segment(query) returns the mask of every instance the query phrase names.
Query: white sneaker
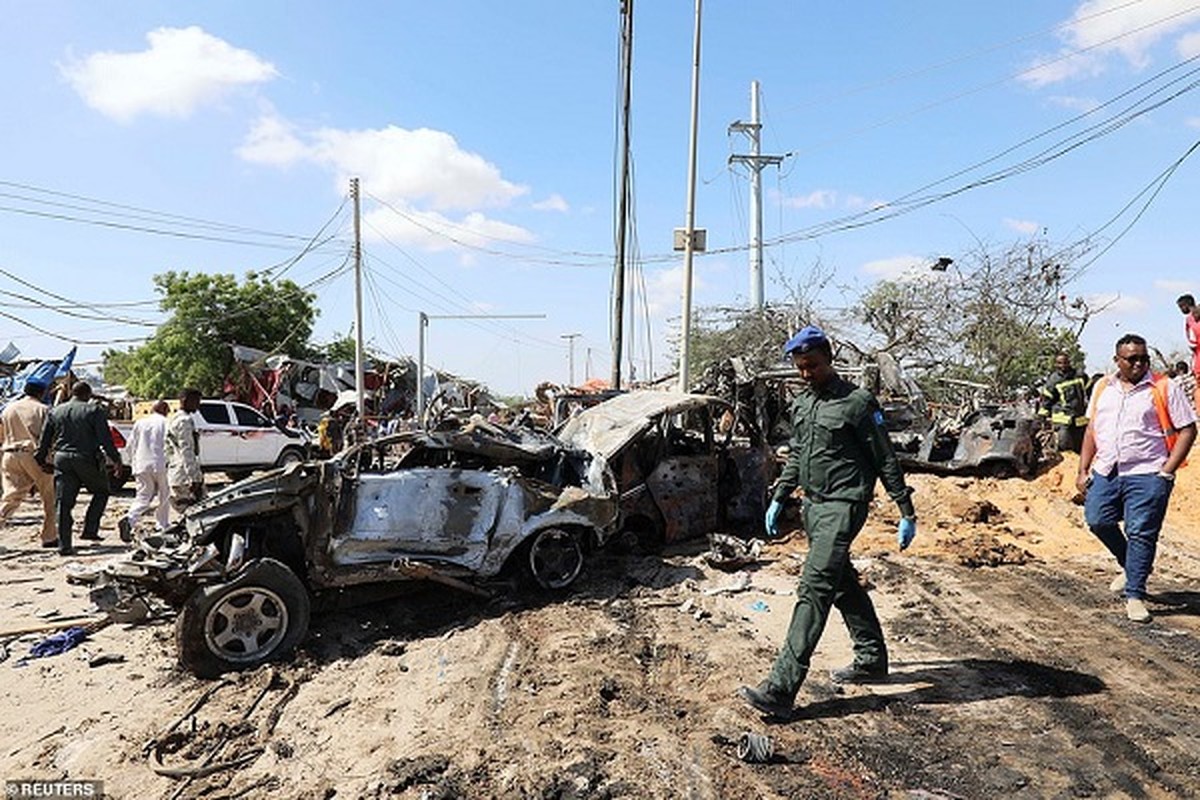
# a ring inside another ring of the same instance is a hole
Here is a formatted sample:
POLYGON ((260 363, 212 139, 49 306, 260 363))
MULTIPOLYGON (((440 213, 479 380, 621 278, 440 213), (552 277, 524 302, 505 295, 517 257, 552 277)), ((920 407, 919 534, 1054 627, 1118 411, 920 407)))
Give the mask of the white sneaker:
POLYGON ((1109 586, 1109 591, 1115 593, 1120 593, 1124 592, 1126 585, 1126 578, 1124 573, 1122 573, 1113 579, 1109 586))
POLYGON ((1143 600, 1135 598, 1131 598, 1126 601, 1126 613, 1129 620, 1134 622, 1145 623, 1151 621, 1151 616, 1143 600))

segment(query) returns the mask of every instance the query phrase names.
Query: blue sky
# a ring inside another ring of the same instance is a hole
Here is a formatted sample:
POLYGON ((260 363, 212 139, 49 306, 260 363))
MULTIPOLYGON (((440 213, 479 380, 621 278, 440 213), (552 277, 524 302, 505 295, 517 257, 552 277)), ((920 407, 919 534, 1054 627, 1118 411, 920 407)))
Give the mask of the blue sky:
MULTIPOLYGON (((151 305, 110 305, 153 300, 151 277, 168 269, 236 273, 271 267, 306 285, 343 265, 351 230, 345 199, 350 175, 361 177, 368 286, 364 331, 377 350, 415 355, 418 315, 533 314, 545 319, 500 322, 436 319, 429 325, 428 360, 508 393, 528 393, 540 380, 566 381, 568 348, 562 334, 576 333, 576 377, 608 374, 619 4, 612 2, 229 2, 4 2, 0 46, 0 95, 6 108, 0 142, 0 290, 63 306, 37 288, 92 306, 88 320, 34 307, 10 294, 1 296, 0 345, 14 341, 26 356, 55 356, 70 345, 29 325, 81 343, 80 359, 95 360, 106 343, 142 337, 160 317, 151 305), (331 219, 324 242, 290 263, 331 219)), ((1165 352, 1184 348, 1176 295, 1200 290, 1194 210, 1200 157, 1183 161, 1128 232, 1118 237, 1149 197, 1138 195, 1200 139, 1199 95, 1189 88, 1200 52, 1200 2, 1165 0, 825 3, 706 1, 703 18, 697 216, 712 249, 734 249, 696 259, 696 305, 746 304, 748 181, 727 157, 746 148, 727 126, 749 117, 749 82, 762 83, 763 152, 789 157, 763 173, 765 238, 786 240, 766 249, 767 300, 779 300, 819 262, 835 274, 820 300, 842 308, 873 281, 948 256, 961 258, 980 241, 999 248, 1041 232, 1060 245, 1095 232, 1133 200, 1130 210, 1098 236, 1114 243, 1068 291, 1110 305, 1084 332, 1090 368, 1104 367, 1116 336, 1138 330, 1165 352), (805 238, 812 227, 878 207, 1064 124, 1057 132, 938 186, 953 191, 990 170, 1010 167, 1099 119, 1070 120, 1132 89, 1131 102, 1174 79, 1179 97, 1041 166, 876 224, 805 238)), ((633 126, 637 248, 644 259, 632 353, 639 377, 671 370, 665 330, 680 309, 681 265, 671 253, 671 230, 684 225, 693 11, 691 0, 635 0, 633 126)), ((319 282, 318 340, 349 332, 353 319, 353 276, 340 273, 319 282)))

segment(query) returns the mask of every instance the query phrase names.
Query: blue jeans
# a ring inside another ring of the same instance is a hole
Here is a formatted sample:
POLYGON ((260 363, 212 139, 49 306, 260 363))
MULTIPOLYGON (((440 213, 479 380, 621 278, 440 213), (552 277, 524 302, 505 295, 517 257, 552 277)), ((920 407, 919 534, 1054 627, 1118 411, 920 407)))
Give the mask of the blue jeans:
POLYGON ((1125 597, 1142 599, 1146 597, 1146 581, 1152 570, 1158 538, 1164 519, 1173 482, 1153 474, 1101 476, 1093 471, 1085 502, 1085 519, 1090 529, 1116 558, 1126 573, 1125 597), (1119 525, 1124 521, 1124 533, 1119 525))

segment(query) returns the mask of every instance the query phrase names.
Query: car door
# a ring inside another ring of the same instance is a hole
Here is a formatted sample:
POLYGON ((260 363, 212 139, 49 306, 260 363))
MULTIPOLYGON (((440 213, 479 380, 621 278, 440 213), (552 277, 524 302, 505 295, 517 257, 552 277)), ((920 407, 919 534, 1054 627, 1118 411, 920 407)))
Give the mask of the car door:
POLYGON ((232 420, 226 401, 202 400, 197 413, 193 415, 200 442, 199 451, 199 459, 202 470, 237 464, 238 431, 232 420))
POLYGON ((699 409, 689 414, 661 419, 665 444, 665 454, 646 479, 646 484, 664 520, 664 541, 671 542, 712 532, 717 528, 719 517, 719 461, 712 435, 711 419, 707 409, 699 409))
POLYGON ((237 463, 247 467, 256 466, 273 465, 282 447, 280 439, 287 438, 271 421, 254 408, 240 403, 229 403, 238 428, 237 463))
POLYGON ((345 531, 330 542, 332 561, 337 565, 389 563, 396 558, 449 562, 476 571, 487 555, 494 530, 510 493, 516 493, 512 500, 519 503, 519 489, 512 480, 492 472, 431 467, 413 467, 382 474, 361 474, 355 482, 352 519, 345 531))

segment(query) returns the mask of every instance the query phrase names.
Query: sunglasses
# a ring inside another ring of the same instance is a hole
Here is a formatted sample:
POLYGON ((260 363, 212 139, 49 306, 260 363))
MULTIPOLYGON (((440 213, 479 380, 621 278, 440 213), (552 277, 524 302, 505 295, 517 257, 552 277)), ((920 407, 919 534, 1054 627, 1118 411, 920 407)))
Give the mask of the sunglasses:
POLYGON ((1149 354, 1138 354, 1131 356, 1117 356, 1118 358, 1131 364, 1135 364, 1140 363, 1149 365, 1151 360, 1149 354))

